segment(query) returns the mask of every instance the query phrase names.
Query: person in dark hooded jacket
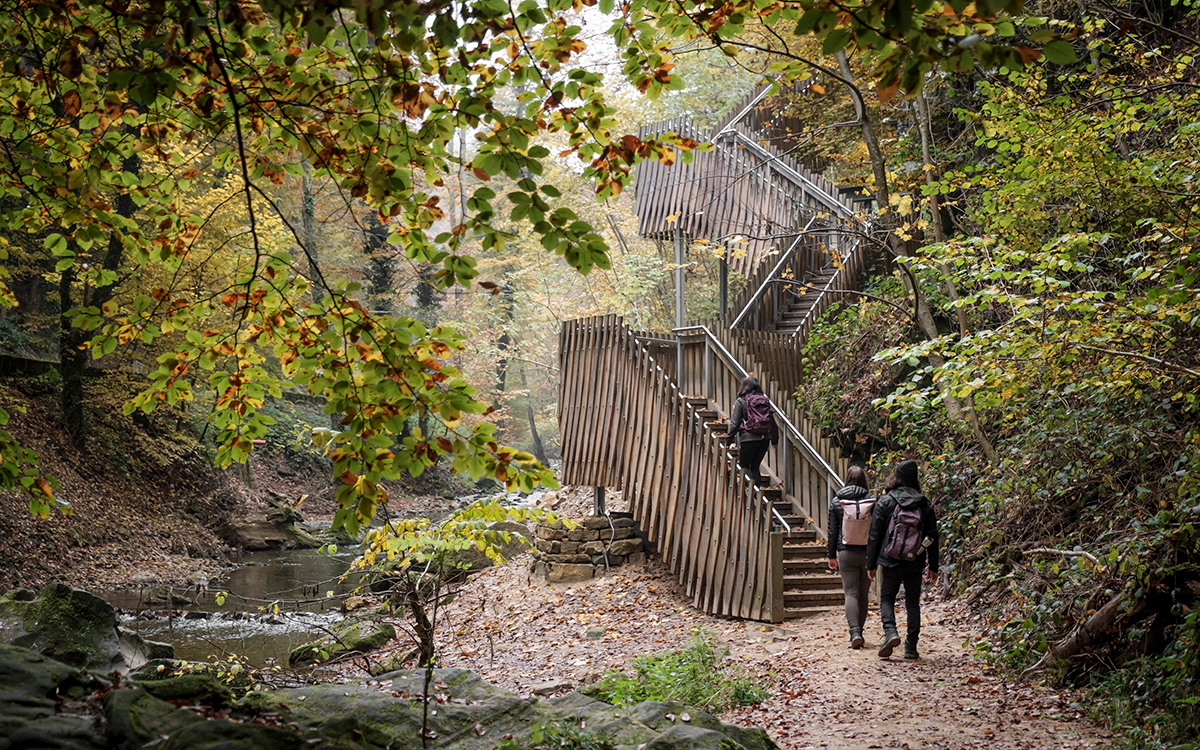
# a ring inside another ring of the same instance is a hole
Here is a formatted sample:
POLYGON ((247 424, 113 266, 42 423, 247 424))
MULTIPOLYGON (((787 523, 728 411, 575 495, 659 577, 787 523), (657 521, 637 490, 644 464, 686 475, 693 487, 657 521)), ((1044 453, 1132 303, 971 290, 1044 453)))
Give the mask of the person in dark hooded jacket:
POLYGON ((867 540, 873 505, 876 501, 870 492, 866 472, 861 468, 853 465, 846 473, 844 486, 830 501, 828 511, 827 555, 829 568, 840 573, 842 579, 851 649, 859 649, 864 645, 863 630, 866 620, 870 582, 866 568, 867 540))
POLYGON ((883 568, 880 592, 880 614, 885 633, 884 641, 877 654, 882 658, 888 658, 900 642, 895 617, 895 603, 900 587, 904 586, 907 615, 907 635, 904 655, 906 659, 919 659, 917 647, 921 627, 920 604, 922 578, 928 564, 927 580, 931 583, 935 582, 939 566, 939 536, 934 508, 926 496, 921 492, 916 461, 907 460, 900 463, 886 482, 887 493, 874 507, 866 555, 866 569, 872 582, 877 567, 883 568), (899 507, 920 509, 923 550, 911 561, 894 559, 885 553, 890 520, 899 507))
POLYGON ((756 485, 762 487, 768 486, 768 479, 762 475, 761 465, 769 446, 777 446, 779 438, 778 429, 774 417, 770 415, 767 433, 757 433, 745 428, 748 416, 747 400, 753 395, 761 396, 765 399, 759 380, 751 374, 743 379, 739 393, 731 413, 728 428, 728 440, 735 441, 739 448, 739 465, 747 470, 756 485))

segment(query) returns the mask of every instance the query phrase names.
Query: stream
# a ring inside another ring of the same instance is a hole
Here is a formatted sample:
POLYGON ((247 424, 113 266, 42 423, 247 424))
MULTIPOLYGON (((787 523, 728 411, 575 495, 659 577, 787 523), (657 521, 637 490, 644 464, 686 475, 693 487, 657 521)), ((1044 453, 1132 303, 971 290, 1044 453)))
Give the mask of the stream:
MULTIPOLYGON (((173 596, 185 597, 194 603, 175 602, 175 616, 168 616, 166 602, 146 602, 150 590, 163 587, 129 588, 100 593, 118 611, 122 625, 150 640, 173 644, 176 658, 189 661, 227 660, 234 655, 255 667, 277 665, 286 666, 290 650, 313 639, 314 633, 343 619, 336 602, 319 601, 329 593, 342 594, 353 590, 359 579, 358 574, 338 582, 359 553, 358 547, 341 547, 336 554, 320 554, 314 548, 241 553, 233 562, 236 566, 218 581, 211 581, 207 591, 198 596, 196 589, 175 588, 173 596), (218 592, 225 592, 224 604, 217 603, 218 592)), ((532 505, 546 492, 540 488, 529 495, 509 495, 502 501, 509 505, 532 505)), ((471 495, 458 498, 465 505, 489 495, 471 495)))
POLYGON ((209 590, 198 597, 195 587, 189 590, 175 589, 172 594, 194 600, 194 604, 176 603, 176 615, 168 618, 165 603, 146 603, 145 596, 150 589, 124 589, 105 593, 103 597, 119 610, 122 625, 150 640, 172 643, 177 659, 196 661, 227 659, 234 654, 255 666, 286 665, 290 650, 312 639, 311 631, 328 627, 342 618, 335 603, 303 601, 326 596, 327 592, 345 593, 353 589, 358 577, 338 582, 358 553, 357 548, 340 549, 336 555, 320 554, 314 548, 242 553, 225 580, 211 583, 209 590), (217 602, 218 591, 226 593, 223 605, 217 602))

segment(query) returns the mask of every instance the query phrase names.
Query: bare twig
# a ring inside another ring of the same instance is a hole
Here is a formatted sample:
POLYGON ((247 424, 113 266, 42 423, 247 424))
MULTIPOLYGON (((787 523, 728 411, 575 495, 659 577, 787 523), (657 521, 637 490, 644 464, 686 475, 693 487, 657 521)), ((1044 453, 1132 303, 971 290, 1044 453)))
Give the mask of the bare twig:
POLYGON ((1030 555, 1038 554, 1055 555, 1067 557, 1081 557, 1087 560, 1094 565, 1099 566, 1099 560, 1093 555, 1085 551, 1081 550, 1076 551, 1072 550, 1062 550, 1051 548, 1034 548, 1034 549, 1023 550, 1023 554, 1030 555))

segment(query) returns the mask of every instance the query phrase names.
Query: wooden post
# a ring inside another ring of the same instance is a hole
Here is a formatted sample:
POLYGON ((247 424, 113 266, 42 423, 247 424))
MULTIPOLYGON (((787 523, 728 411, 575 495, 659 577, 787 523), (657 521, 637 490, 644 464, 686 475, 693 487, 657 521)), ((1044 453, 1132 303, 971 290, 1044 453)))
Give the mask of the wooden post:
POLYGON ((770 622, 775 623, 783 622, 785 618, 785 611, 783 587, 783 544, 785 535, 781 532, 770 532, 769 561, 768 567, 769 577, 767 582, 768 602, 767 610, 770 622))
POLYGON ((791 494, 795 496, 793 489, 793 475, 790 436, 789 432, 784 428, 781 432, 781 438, 779 446, 779 459, 781 463, 780 478, 783 495, 791 494))
POLYGON ((719 262, 719 314, 722 321, 725 320, 728 310, 728 248, 726 248, 719 262))
POLYGON ((594 516, 606 516, 605 503, 605 486, 595 486, 594 491, 594 516))
POLYGON ((702 395, 710 400, 713 400, 712 360, 712 353, 711 346, 706 336, 704 354, 704 364, 703 379, 705 391, 702 395))

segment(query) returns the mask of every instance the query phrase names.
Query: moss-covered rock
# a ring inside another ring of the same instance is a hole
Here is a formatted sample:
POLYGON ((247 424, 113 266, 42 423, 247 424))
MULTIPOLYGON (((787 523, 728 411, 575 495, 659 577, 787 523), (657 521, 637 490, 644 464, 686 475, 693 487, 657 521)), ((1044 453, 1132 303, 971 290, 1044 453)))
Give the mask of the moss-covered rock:
POLYGON ((231 705, 234 700, 234 692, 227 680, 213 672, 198 672, 171 676, 160 679, 134 681, 134 685, 141 688, 154 697, 166 701, 185 702, 208 705, 219 708, 231 705))
MULTIPOLYGON (((427 745, 431 748, 454 748, 464 750, 490 750, 508 733, 519 746, 528 746, 534 726, 550 724, 578 728, 582 722, 593 731, 608 737, 620 750, 634 750, 644 744, 660 750, 708 749, 717 750, 778 750, 764 731, 733 727, 700 710, 672 703, 641 704, 624 710, 575 693, 546 701, 522 698, 495 687, 464 669, 435 669, 431 690, 439 695, 439 702, 431 707, 429 726, 435 735, 427 745)), ((421 738, 423 670, 401 670, 353 685, 318 685, 247 696, 233 710, 249 718, 258 715, 286 715, 306 742, 320 740, 320 747, 357 749, 390 747, 394 750, 419 750, 421 738)))
POLYGON ((119 628, 116 613, 112 606, 89 592, 54 582, 35 594, 27 589, 15 589, 0 597, 0 642, 31 649, 77 668, 84 668, 102 675, 114 671, 124 673, 145 663, 151 654, 160 657, 171 657, 174 649, 169 645, 145 641, 135 633, 119 628))
POLYGON ((142 688, 128 688, 110 691, 105 697, 103 707, 108 726, 109 745, 116 750, 137 750, 154 740, 177 731, 186 726, 203 720, 198 714, 183 710, 152 695, 142 688))
POLYGON ((297 647, 289 655, 289 665, 299 665, 317 663, 352 653, 367 653, 380 648, 396 637, 396 632, 392 624, 357 618, 345 620, 331 627, 331 634, 314 642, 297 647))
POLYGON ((72 748, 83 750, 104 748, 107 744, 90 721, 58 714, 58 697, 79 698, 99 687, 73 667, 24 648, 0 645, 0 748, 72 748))
MULTIPOLYGON (((184 702, 220 707, 231 706, 232 692, 217 673, 195 673, 137 682, 131 687, 109 691, 104 700, 104 735, 91 718, 59 714, 58 696, 78 699, 98 684, 69 666, 25 649, 0 645, 0 748, 51 748, 79 750, 131 750, 153 744, 164 750, 283 750, 315 746, 337 750, 421 750, 423 670, 400 670, 358 683, 315 685, 250 694, 234 704, 227 715, 239 720, 207 719, 204 714, 175 707, 184 702)), ((535 726, 557 726, 577 733, 582 725, 624 750, 778 750, 763 730, 733 727, 704 712, 676 703, 647 703, 620 709, 576 693, 549 700, 522 698, 494 686, 464 669, 435 669, 431 689, 439 700, 429 706, 430 749, 491 750, 508 734, 518 746, 529 747, 535 726)))
POLYGON ((296 750, 306 746, 299 735, 291 730, 255 724, 242 724, 224 720, 210 720, 191 724, 171 734, 167 741, 160 746, 162 750, 296 750))

